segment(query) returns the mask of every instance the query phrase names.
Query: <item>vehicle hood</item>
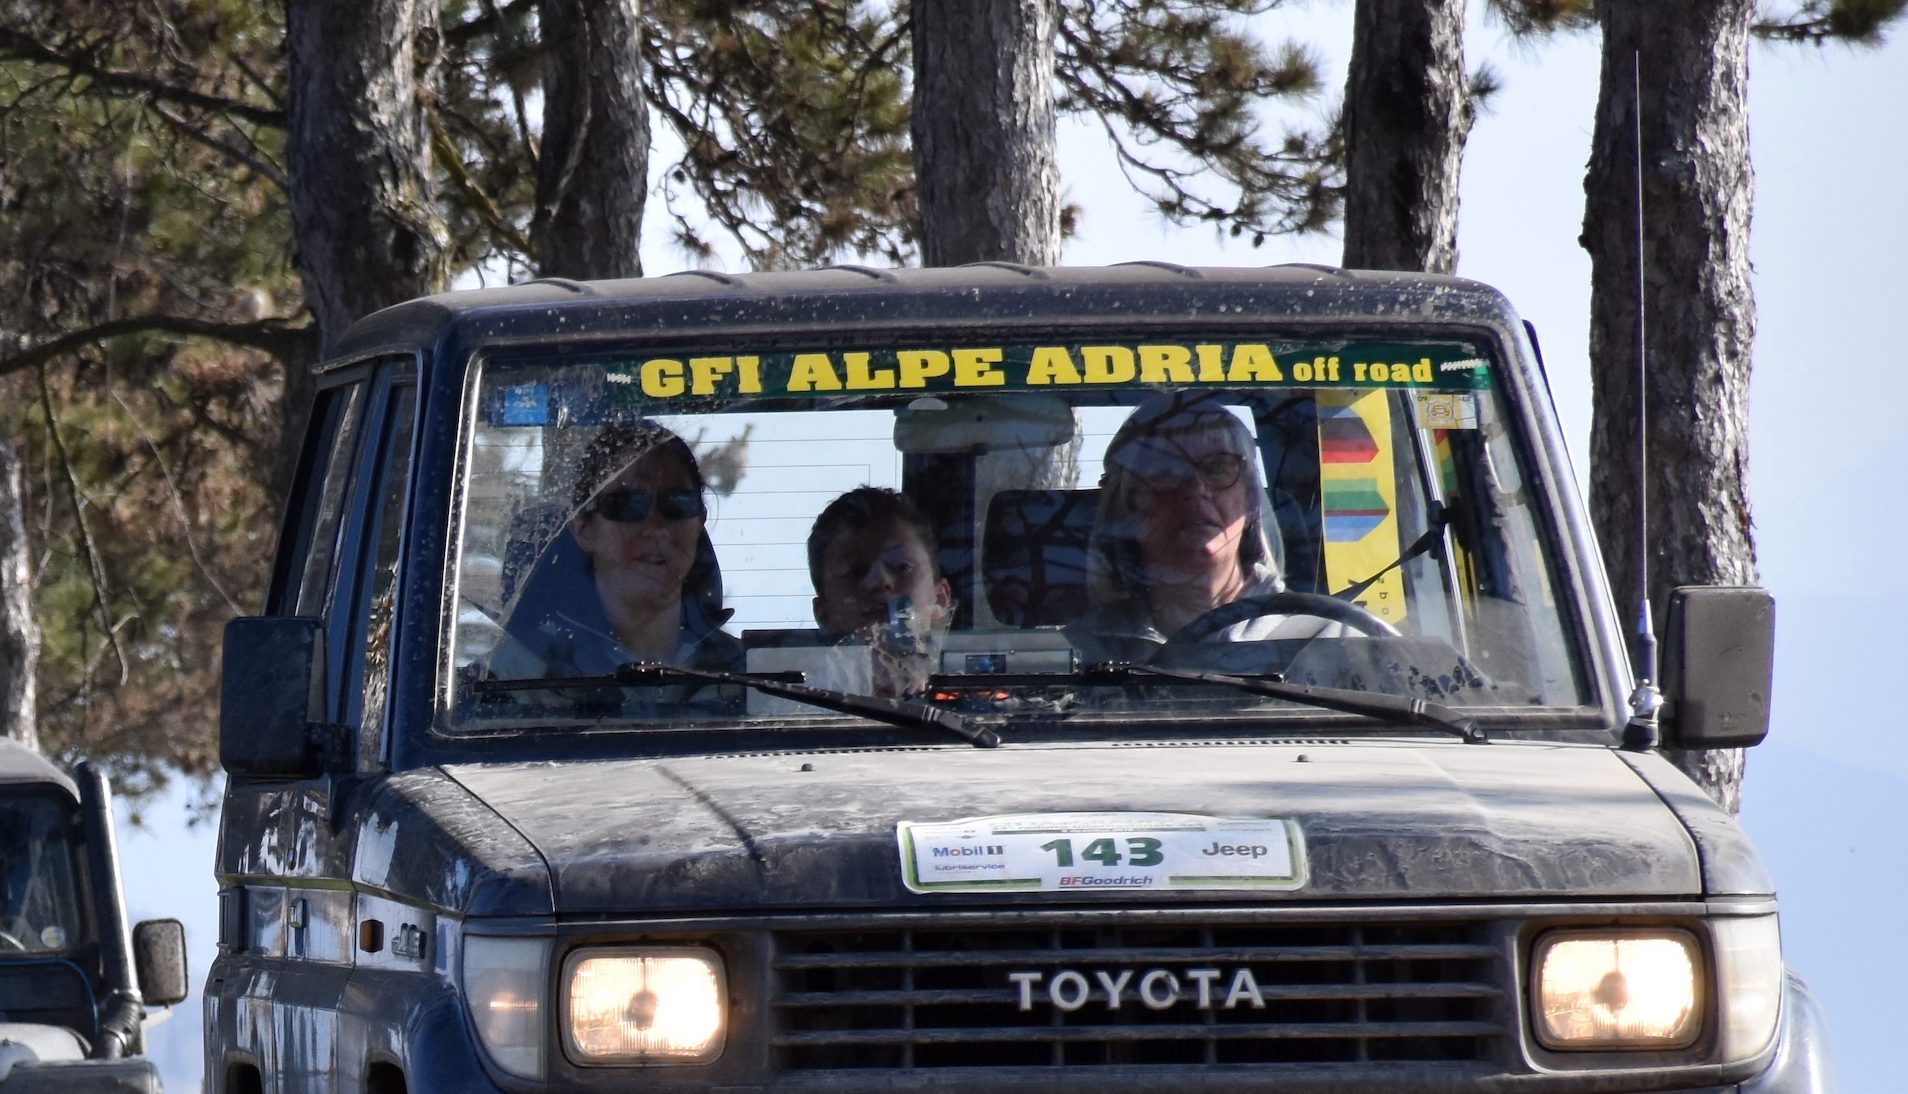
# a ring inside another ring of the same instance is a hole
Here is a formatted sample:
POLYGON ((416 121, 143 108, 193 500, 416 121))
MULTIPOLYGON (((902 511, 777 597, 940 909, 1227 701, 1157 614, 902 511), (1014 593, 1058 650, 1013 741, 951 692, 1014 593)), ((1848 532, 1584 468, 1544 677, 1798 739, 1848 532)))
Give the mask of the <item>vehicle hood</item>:
MULTIPOLYGON (((445 771, 513 825, 548 862, 557 914, 608 914, 671 911, 937 906, 1033 899, 1044 904, 1109 899, 1105 893, 966 894, 910 892, 904 883, 896 830, 899 822, 932 823, 1003 814, 1136 811, 1293 820, 1310 866, 1307 882, 1295 891, 1252 894, 1255 900, 1438 900, 1691 898, 1703 894, 1703 869, 1691 835, 1654 789, 1609 749, 1507 742, 1472 745, 1454 743, 1241 743, 898 749, 554 763, 455 765, 445 771)), ((1121 900, 1164 901, 1224 898, 1210 892, 1119 892, 1121 900)))

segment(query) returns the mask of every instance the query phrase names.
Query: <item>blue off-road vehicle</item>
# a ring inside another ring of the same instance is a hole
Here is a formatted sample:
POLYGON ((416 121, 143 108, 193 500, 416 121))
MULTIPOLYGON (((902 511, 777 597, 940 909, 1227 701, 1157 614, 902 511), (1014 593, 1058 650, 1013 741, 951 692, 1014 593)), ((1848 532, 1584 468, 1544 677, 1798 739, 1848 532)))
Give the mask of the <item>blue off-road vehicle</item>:
POLYGON ((1750 746, 1766 733, 1774 609, 1759 588, 1683 588, 1664 605, 1662 716, 1638 690, 1529 332, 1496 290, 1464 280, 1310 268, 1198 269, 1143 264, 1103 269, 830 270, 520 286, 430 297, 361 320, 326 363, 263 614, 231 623, 225 647, 219 953, 205 989, 210 1090, 1235 1091, 1814 1091, 1824 1070, 1816 1010, 1783 962, 1774 885, 1740 827, 1654 749, 1750 746))

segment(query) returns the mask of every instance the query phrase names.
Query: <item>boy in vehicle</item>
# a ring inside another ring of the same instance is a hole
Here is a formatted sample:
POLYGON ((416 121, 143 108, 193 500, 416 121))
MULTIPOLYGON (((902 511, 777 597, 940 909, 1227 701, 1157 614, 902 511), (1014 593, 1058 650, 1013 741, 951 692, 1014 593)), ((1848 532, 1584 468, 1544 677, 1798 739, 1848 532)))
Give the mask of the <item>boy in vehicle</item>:
POLYGON ((892 489, 862 486, 837 497, 818 515, 807 540, 809 567, 816 594, 812 602, 815 619, 827 640, 865 643, 872 650, 871 691, 877 696, 896 697, 921 691, 938 657, 940 639, 952 610, 951 590, 941 571, 937 539, 933 527, 906 496, 892 489))

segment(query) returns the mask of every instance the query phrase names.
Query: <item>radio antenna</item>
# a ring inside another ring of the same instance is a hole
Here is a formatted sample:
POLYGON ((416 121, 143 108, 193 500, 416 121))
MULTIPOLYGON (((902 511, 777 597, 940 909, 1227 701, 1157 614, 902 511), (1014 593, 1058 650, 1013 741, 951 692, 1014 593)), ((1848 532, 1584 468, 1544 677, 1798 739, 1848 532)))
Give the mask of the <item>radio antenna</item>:
POLYGON ((1648 512, 1647 493, 1649 478, 1647 427, 1648 423, 1644 198, 1641 119, 1640 53, 1633 51, 1633 174, 1635 197, 1634 219, 1636 252, 1635 343, 1638 467, 1636 498, 1638 616, 1634 657, 1636 682, 1629 700, 1631 715, 1624 732, 1623 748, 1644 752, 1656 747, 1660 740, 1657 719, 1664 700, 1656 685, 1657 651, 1650 601, 1648 512))

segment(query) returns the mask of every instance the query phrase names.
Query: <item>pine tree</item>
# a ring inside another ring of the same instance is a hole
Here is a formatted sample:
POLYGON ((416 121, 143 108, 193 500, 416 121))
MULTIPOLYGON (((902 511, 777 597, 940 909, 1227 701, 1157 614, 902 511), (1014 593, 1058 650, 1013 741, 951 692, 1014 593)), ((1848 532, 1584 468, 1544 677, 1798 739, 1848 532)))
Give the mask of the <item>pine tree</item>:
POLYGON ((1346 267, 1452 273, 1456 267, 1459 173, 1474 110, 1465 70, 1463 47, 1464 0, 1357 0, 1343 123, 1346 166, 1343 263, 1346 267))
POLYGON ((647 101, 642 83, 640 0, 542 0, 539 8, 544 57, 543 120, 538 148, 536 209, 532 219, 532 236, 541 275, 582 279, 641 276, 639 249, 647 194, 650 136, 647 101))
MULTIPOLYGON (((1810 0, 1784 12, 1759 12, 1755 0, 1695 0, 1671 6, 1644 0, 1497 0, 1496 6, 1519 33, 1596 25, 1603 35, 1600 92, 1589 167, 1582 241, 1593 259, 1590 350, 1592 373, 1591 510, 1618 603, 1634 620, 1645 596, 1660 620, 1669 590, 1678 585, 1757 581, 1748 489, 1748 396, 1756 313, 1748 260, 1753 181, 1748 134, 1748 46, 1752 36, 1781 41, 1873 43, 1908 5, 1904 0, 1810 0), (1644 368, 1648 421, 1638 422, 1638 368, 1644 368), (1644 588, 1639 521, 1647 519, 1647 584, 1644 588), (1637 290, 1638 269, 1645 271, 1641 302, 1637 290)), ((1670 754, 1680 768, 1732 813, 1740 807, 1743 757, 1739 749, 1670 754)))
POLYGON ((924 265, 941 266, 992 260, 1052 266, 1060 257, 1059 181, 1055 129, 1053 44, 1056 26, 1053 0, 914 0, 912 11, 914 78, 912 133, 924 265))

